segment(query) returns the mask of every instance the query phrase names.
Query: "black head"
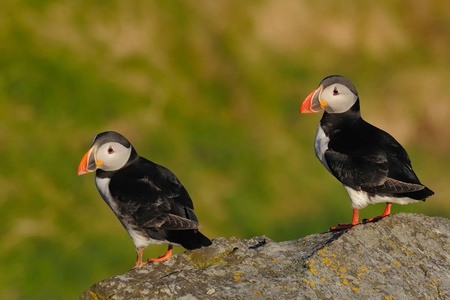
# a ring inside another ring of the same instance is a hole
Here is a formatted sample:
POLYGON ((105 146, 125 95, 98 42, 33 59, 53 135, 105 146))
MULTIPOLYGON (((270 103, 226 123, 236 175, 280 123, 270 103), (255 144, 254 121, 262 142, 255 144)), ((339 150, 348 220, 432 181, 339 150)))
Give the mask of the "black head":
POLYGON ((98 134, 94 137, 92 145, 96 144, 98 145, 110 142, 115 142, 120 144, 127 148, 131 147, 131 143, 122 135, 114 131, 107 131, 98 134))

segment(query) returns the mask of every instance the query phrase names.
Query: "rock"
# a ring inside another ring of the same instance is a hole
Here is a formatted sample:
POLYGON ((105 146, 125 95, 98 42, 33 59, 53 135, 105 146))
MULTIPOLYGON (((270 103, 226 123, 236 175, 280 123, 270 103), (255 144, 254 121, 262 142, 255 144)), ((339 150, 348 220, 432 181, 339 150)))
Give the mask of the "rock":
POLYGON ((138 270, 131 270, 123 275, 115 276, 93 285, 80 296, 81 300, 106 299, 371 299, 450 299, 450 220, 439 217, 429 217, 417 214, 400 213, 384 218, 378 222, 361 225, 345 231, 315 234, 296 240, 277 243, 264 236, 256 237, 246 240, 235 238, 215 238, 212 246, 175 255, 170 260, 149 264, 138 270))

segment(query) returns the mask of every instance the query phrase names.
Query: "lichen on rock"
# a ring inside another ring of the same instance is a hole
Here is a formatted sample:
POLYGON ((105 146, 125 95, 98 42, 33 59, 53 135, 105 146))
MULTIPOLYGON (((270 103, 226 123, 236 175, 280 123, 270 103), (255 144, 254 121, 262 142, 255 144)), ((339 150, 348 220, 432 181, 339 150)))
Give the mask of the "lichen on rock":
POLYGON ((95 284, 80 295, 81 300, 106 299, 298 299, 450 299, 450 222, 447 218, 425 216, 417 214, 400 213, 384 218, 378 222, 361 225, 348 230, 315 234, 296 240, 276 243, 264 235, 246 240, 233 237, 229 238, 220 237, 213 240, 213 245, 175 255, 169 260, 146 265, 140 269, 130 271, 123 275, 115 276, 95 284))

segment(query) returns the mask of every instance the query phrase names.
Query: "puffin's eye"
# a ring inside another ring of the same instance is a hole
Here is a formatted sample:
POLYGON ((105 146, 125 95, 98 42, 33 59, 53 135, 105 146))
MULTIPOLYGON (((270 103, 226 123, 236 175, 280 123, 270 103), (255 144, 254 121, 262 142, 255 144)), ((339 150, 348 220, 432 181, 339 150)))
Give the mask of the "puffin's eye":
POLYGON ((107 151, 108 153, 109 154, 110 154, 114 153, 114 149, 110 146, 107 151))
POLYGON ((333 95, 339 95, 339 92, 337 88, 335 87, 333 91, 333 95))

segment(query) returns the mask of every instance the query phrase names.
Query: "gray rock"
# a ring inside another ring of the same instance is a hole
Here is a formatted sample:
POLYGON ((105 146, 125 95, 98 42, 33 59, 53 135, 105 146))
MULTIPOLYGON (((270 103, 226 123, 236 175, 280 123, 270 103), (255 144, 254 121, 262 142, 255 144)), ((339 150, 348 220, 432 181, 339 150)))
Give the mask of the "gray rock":
POLYGON ((256 237, 246 240, 233 237, 214 239, 212 246, 175 255, 170 260, 149 264, 137 270, 131 270, 123 275, 115 276, 98 283, 83 292, 80 298, 84 300, 103 299, 369 299, 450 299, 450 221, 445 218, 403 213, 399 213, 383 219, 378 222, 365 224, 340 232, 328 232, 312 235, 296 240, 277 243, 264 236, 256 237))

